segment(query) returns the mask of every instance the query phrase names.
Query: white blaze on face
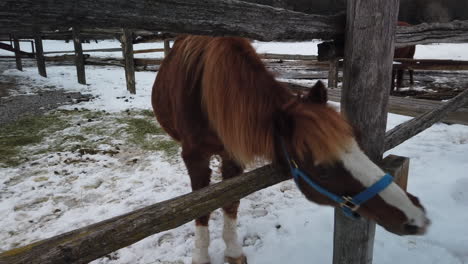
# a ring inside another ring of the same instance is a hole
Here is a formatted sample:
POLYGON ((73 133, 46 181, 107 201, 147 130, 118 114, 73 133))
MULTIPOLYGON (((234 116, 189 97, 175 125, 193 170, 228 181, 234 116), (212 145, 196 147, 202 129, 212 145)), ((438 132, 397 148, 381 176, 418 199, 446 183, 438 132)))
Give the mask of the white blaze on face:
MULTIPOLYGON (((340 158, 344 166, 360 183, 366 187, 369 187, 382 178, 386 174, 382 170, 367 157, 353 139, 351 143, 348 147, 345 152, 343 152, 340 158)), ((423 210, 419 207, 415 206, 403 190, 393 182, 390 185, 378 194, 386 203, 402 211, 406 216, 410 224, 419 227, 425 227, 428 221, 423 210)))

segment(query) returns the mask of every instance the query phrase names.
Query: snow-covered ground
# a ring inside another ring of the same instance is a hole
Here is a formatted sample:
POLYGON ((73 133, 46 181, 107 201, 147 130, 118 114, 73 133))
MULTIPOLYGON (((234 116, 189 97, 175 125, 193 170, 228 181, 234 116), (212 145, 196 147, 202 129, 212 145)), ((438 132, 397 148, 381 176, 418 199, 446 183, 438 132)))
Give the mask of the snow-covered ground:
MULTIPOLYGON (((19 88, 24 92, 35 92, 45 89, 61 89, 93 94, 97 97, 92 101, 64 107, 62 118, 70 125, 53 130, 53 134, 36 144, 25 146, 21 153, 29 153, 29 160, 17 166, 0 168, 0 251, 52 236, 190 192, 189 178, 179 157, 163 151, 151 151, 127 143, 124 130, 128 123, 118 121, 132 114, 132 118, 153 120, 140 110, 151 110, 150 93, 155 74, 148 72, 136 72, 137 96, 126 93, 124 71, 120 68, 87 66, 87 86, 77 84, 74 66, 48 67, 48 79, 41 78, 35 68, 26 68, 24 72, 9 70, 4 73, 22 79, 22 83, 31 83, 19 88), (81 153, 77 151, 43 152, 39 151, 57 145, 57 140, 66 136, 71 143, 86 131, 87 143, 92 142, 98 153, 81 153)), ((374 263, 434 263, 455 264, 468 263, 468 155, 468 126, 437 124, 387 153, 411 157, 408 190, 420 198, 427 210, 433 224, 425 236, 395 236, 378 227, 374 251, 374 263)), ((333 208, 320 207, 305 200, 292 182, 288 181, 252 194, 242 200, 239 216, 239 235, 250 263, 260 264, 291 263, 332 263, 333 208)), ((152 236, 93 263, 191 263, 191 249, 193 244, 194 226, 192 222, 178 228, 152 236)), ((437 45, 418 49, 417 58, 468 59, 468 45, 437 45)), ((210 225, 212 239, 210 249, 213 264, 222 263, 224 244, 221 236, 222 214, 217 211, 212 214, 210 225)), ((314 54, 314 45, 310 43, 256 43, 259 52, 271 52, 301 54, 314 54)), ((388 129, 410 118, 404 116, 389 114, 388 129)), ((45 49, 68 50, 71 44, 63 48, 58 42, 52 49, 45 42, 45 49)), ((213 160, 214 181, 219 180, 218 163, 213 160)), ((117 42, 108 42, 108 47, 118 46, 117 42)), ((155 48, 155 44, 144 48, 155 48)))

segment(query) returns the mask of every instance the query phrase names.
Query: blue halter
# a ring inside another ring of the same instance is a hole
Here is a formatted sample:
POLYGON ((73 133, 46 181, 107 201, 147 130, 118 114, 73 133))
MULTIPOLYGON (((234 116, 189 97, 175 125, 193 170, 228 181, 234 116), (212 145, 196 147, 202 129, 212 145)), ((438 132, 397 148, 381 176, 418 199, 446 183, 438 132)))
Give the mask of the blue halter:
POLYGON ((353 219, 356 219, 360 217, 356 210, 364 203, 379 193, 391 184, 393 180, 393 178, 390 174, 386 174, 378 181, 360 193, 352 197, 350 196, 340 196, 333 193, 325 189, 315 182, 304 172, 299 168, 297 164, 289 155, 286 149, 284 142, 282 142, 282 147, 289 164, 295 183, 299 188, 298 182, 300 177, 310 186, 320 193, 326 196, 332 200, 339 204, 345 215, 353 219))

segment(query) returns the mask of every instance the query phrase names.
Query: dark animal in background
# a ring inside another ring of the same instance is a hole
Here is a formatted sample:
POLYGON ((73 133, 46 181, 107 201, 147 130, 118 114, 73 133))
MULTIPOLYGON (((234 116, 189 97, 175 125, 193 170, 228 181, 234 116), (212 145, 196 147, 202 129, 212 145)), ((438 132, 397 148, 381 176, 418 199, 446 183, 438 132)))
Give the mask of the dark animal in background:
MULTIPOLYGON (((220 155, 222 159, 221 171, 223 179, 235 177, 242 173, 246 164, 251 164, 260 158, 285 166, 288 162, 286 152, 308 176, 309 181, 314 180, 324 188, 340 196, 356 195, 381 179, 386 174, 364 154, 356 142, 352 128, 337 111, 327 104, 326 88, 319 81, 305 97, 297 97, 268 71, 249 41, 243 38, 225 37, 183 36, 176 40, 172 49, 162 63, 153 87, 152 102, 154 112, 160 124, 172 138, 180 142, 182 149, 182 157, 191 180, 192 190, 197 190, 209 185, 211 176, 210 159, 211 155, 220 155)), ((417 198, 392 183, 380 193, 360 206, 354 207, 353 211, 376 221, 388 230, 398 234, 423 234, 429 224, 424 211, 417 198)), ((225 257, 229 264, 243 264, 247 262, 237 235, 237 214, 239 201, 223 206, 224 216, 223 238, 226 244, 225 257)), ((209 214, 194 220, 196 224, 192 260, 194 264, 210 263, 208 249, 210 240, 208 226, 209 214)), ((301 178, 297 182, 300 191, 310 200, 320 204, 343 207, 343 203, 338 203, 320 193, 301 178)))
MULTIPOLYGON (((392 91, 396 90, 395 89, 395 75, 396 77, 396 89, 400 88, 402 86, 404 74, 405 70, 408 70, 409 75, 410 79, 410 84, 414 84, 413 73, 413 69, 404 67, 406 68, 403 68, 393 69, 392 74, 392 91)), ((416 48, 413 44, 412 46, 408 46, 400 48, 396 48, 394 52, 394 58, 402 58, 413 59, 415 54, 415 50, 416 48)), ((411 25, 405 22, 399 21, 397 26, 411 26, 411 25)))

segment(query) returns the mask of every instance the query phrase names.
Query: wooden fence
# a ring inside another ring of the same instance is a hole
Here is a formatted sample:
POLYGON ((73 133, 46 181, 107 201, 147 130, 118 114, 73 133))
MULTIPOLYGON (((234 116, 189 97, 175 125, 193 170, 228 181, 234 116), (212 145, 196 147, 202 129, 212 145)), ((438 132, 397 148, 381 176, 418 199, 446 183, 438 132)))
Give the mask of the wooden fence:
MULTIPOLYGON (((67 29, 71 27, 75 48, 76 63, 80 82, 85 83, 83 66, 85 61, 81 45, 80 32, 85 32, 87 28, 107 28, 115 32, 117 27, 122 43, 128 84, 132 83, 131 70, 134 64, 131 36, 135 28, 151 31, 213 35, 230 35, 247 37, 259 40, 308 40, 314 38, 343 40, 347 43, 344 60, 344 91, 341 97, 341 106, 348 120, 363 133, 361 145, 366 153, 375 161, 380 163, 384 150, 401 143, 442 118, 447 112, 455 110, 468 102, 468 90, 435 109, 399 126, 386 134, 385 129, 393 52, 395 46, 422 44, 436 42, 468 42, 468 21, 427 24, 395 29, 399 0, 381 0, 369 1, 347 0, 347 16, 342 15, 328 16, 311 15, 239 1, 208 0, 204 1, 190 0, 158 1, 150 0, 132 1, 120 0, 82 1, 80 5, 65 5, 59 1, 5 0, 0 3, 1 12, 9 16, 0 16, 0 34, 14 33, 15 39, 33 37, 40 41, 43 30, 67 29), (36 10, 32 14, 23 10, 36 10)), ((0 263, 84 263, 135 242, 151 234, 175 227, 245 195, 288 178, 284 169, 267 166, 239 177, 199 191, 52 238, 0 254, 0 263)), ((350 222, 337 210, 335 224, 333 264, 371 263, 375 224, 368 221, 350 222)), ((16 58, 21 60, 19 49, 15 43, 16 58)), ((338 64, 337 58, 332 58, 334 65, 338 64)), ((397 169, 407 166, 400 163, 397 169)))

